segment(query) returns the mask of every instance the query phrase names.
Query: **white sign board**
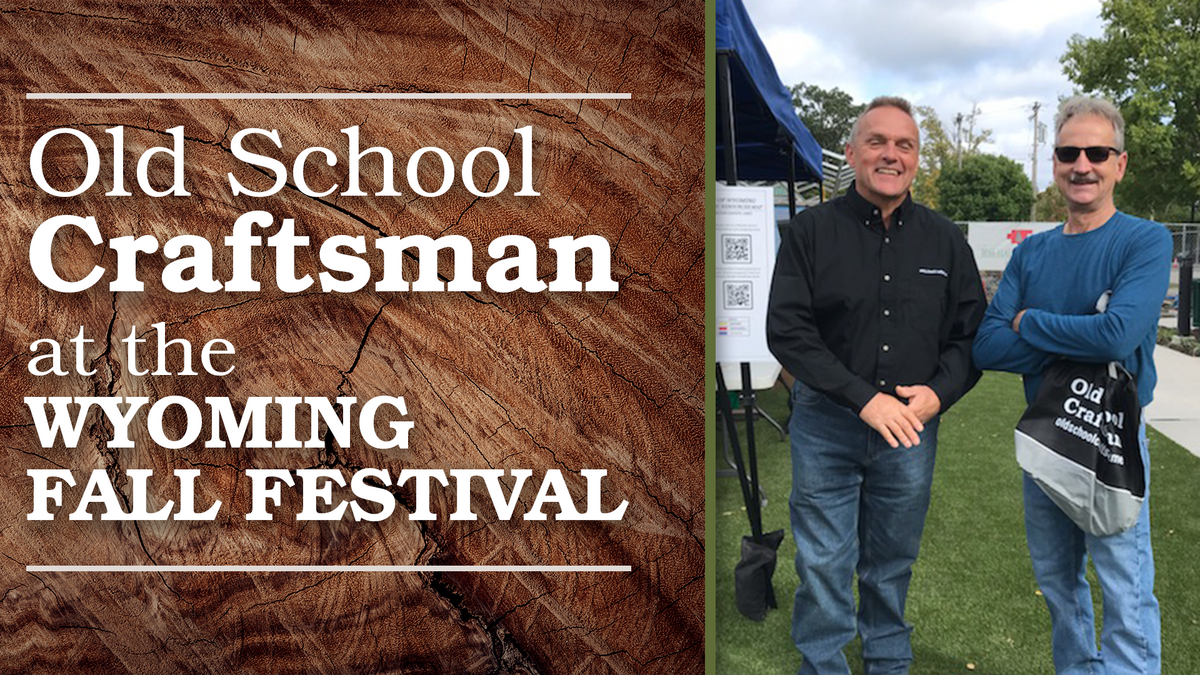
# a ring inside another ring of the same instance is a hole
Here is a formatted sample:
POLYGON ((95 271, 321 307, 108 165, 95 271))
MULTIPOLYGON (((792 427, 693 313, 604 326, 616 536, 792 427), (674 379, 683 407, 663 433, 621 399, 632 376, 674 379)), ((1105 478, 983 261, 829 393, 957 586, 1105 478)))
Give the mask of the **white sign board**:
POLYGON ((718 184, 716 189, 715 224, 716 359, 719 363, 774 362, 766 343, 766 318, 770 284, 775 262, 775 245, 774 198, 772 188, 734 187, 718 184))
POLYGON ((968 222, 968 239, 980 271, 1003 271, 1007 265, 1017 244, 1032 234, 1052 229, 1061 224, 1057 222, 968 222))

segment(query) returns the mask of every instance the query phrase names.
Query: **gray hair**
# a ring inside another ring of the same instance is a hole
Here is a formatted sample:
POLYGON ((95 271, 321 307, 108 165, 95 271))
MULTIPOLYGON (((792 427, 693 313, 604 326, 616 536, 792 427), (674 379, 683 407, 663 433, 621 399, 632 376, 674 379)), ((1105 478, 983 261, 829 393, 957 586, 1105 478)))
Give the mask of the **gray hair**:
POLYGON ((1114 130, 1114 146, 1119 151, 1124 151, 1124 139, 1125 123, 1119 110, 1110 102, 1102 98, 1082 96, 1074 96, 1065 100, 1060 104, 1056 117, 1056 140, 1066 122, 1073 117, 1081 115, 1094 115, 1102 118, 1110 122, 1114 130))
POLYGON ((879 96, 872 100, 854 122, 850 130, 849 141, 853 142, 858 135, 863 117, 874 109, 884 107, 892 107, 900 110, 915 120, 912 107, 908 100, 897 96, 879 96))

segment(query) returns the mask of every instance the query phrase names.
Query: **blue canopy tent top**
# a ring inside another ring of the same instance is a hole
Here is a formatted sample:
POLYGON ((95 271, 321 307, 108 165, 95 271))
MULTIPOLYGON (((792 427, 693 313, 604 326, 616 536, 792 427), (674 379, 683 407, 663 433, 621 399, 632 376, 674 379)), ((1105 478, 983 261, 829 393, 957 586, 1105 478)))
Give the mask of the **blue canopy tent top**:
POLYGON ((718 81, 716 161, 717 180, 820 181, 822 177, 822 149, 794 112, 789 89, 782 84, 769 55, 740 0, 716 0, 716 43, 718 59, 718 81), (731 158, 725 156, 731 132, 736 151, 731 158), (729 122, 731 110, 733 123, 731 129, 729 122))

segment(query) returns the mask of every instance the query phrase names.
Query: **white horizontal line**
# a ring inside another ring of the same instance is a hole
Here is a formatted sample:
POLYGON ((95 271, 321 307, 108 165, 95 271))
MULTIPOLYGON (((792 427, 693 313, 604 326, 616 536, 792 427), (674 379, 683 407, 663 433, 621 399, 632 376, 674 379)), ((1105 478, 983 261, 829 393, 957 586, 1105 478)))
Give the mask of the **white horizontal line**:
POLYGON ((181 565, 26 565, 27 572, 631 572, 631 566, 621 565, 574 566, 570 565, 509 565, 397 565, 181 565))
POLYGON ((475 92, 453 93, 247 93, 164 93, 146 92, 112 93, 69 92, 49 93, 30 93, 25 94, 27 99, 78 99, 101 100, 224 100, 236 99, 277 100, 360 99, 408 99, 431 100, 473 99, 575 100, 586 99, 631 99, 631 93, 492 93, 475 92))

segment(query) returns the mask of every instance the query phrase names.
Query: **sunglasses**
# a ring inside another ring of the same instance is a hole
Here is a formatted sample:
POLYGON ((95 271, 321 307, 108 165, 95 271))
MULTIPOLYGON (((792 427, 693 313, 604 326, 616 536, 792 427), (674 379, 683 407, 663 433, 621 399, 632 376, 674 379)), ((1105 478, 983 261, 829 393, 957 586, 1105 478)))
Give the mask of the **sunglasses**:
POLYGON ((1121 151, 1113 147, 1103 146, 1092 146, 1084 148, 1073 146, 1056 146, 1054 149, 1054 154, 1059 161, 1065 163, 1074 163, 1078 158, 1081 152, 1085 153, 1089 162, 1094 163, 1101 163, 1106 161, 1112 153, 1120 154, 1121 151))

